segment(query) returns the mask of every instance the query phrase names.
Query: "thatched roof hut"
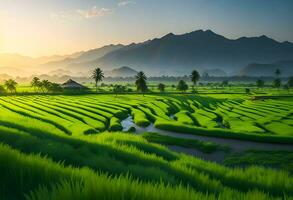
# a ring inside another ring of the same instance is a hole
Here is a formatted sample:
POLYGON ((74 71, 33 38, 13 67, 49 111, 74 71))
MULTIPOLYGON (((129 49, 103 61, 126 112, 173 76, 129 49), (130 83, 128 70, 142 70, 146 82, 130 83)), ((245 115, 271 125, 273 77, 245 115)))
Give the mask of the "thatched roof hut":
POLYGON ((61 87, 65 89, 80 90, 84 90, 88 88, 86 87, 81 84, 77 83, 78 82, 71 80, 73 79, 69 79, 69 80, 62 84, 61 87))

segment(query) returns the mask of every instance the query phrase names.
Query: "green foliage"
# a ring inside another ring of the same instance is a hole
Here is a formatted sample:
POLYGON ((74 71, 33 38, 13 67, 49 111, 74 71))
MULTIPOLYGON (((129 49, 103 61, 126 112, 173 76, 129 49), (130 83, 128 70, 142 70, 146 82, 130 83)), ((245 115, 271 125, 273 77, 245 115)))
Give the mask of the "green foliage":
POLYGON ((123 128, 120 123, 120 120, 118 118, 114 117, 112 117, 110 121, 110 128, 109 126, 110 131, 121 131, 123 128))
POLYGON ((43 93, 46 92, 51 93, 49 92, 55 93, 62 92, 62 86, 61 88, 60 84, 54 83, 47 80, 43 80, 41 81, 38 77, 34 77, 31 82, 31 87, 34 88, 35 91, 42 91, 43 93))
POLYGON ((95 83, 96 90, 97 92, 97 86, 98 82, 102 81, 104 77, 104 75, 103 71, 99 68, 95 68, 92 73, 92 74, 91 78, 94 79, 95 83))
POLYGON ((291 77, 293 76, 289 77, 287 84, 288 87, 292 88, 293 86, 293 77, 291 77))
POLYGON ((0 85, 0 94, 4 94, 6 91, 4 87, 5 86, 0 85))
POLYGON ((147 118, 146 114, 142 111, 138 109, 132 109, 132 116, 133 114, 135 124, 140 125, 138 126, 142 126, 144 127, 149 125, 150 123, 150 122, 147 118))
POLYGON ((126 86, 120 85, 116 85, 118 84, 114 85, 113 90, 114 94, 115 92, 117 96, 118 93, 120 93, 126 92, 126 86))
POLYGON ((194 125, 194 122, 190 116, 190 113, 187 111, 183 110, 179 112, 174 115, 175 119, 179 122, 183 124, 192 125, 194 125))
POLYGON ((211 142, 205 142, 197 140, 190 139, 176 138, 168 136, 164 136, 156 133, 154 133, 147 132, 142 134, 142 137, 151 142, 167 145, 172 145, 184 147, 189 148, 193 148, 200 151, 207 153, 211 153, 216 151, 219 150, 228 150, 228 148, 226 147, 220 146, 211 142))
POLYGON ((35 91, 39 90, 41 87, 41 82, 39 78, 38 77, 34 77, 31 82, 31 87, 33 87, 35 91))
POLYGON ((202 184, 195 189, 191 187, 186 187, 180 184, 174 185, 167 185, 161 182, 154 183, 135 180, 131 175, 121 176, 110 176, 106 174, 97 173, 88 168, 75 168, 51 161, 50 159, 34 155, 26 155, 10 148, 11 147, 0 145, 0 159, 1 163, 0 168, 2 176, 0 182, 1 199, 38 199, 94 199, 98 198, 107 199, 178 199, 216 199, 220 198, 229 199, 275 199, 274 198, 280 199, 285 196, 291 195, 292 191, 292 178, 288 178, 289 174, 285 172, 278 172, 255 167, 246 170, 240 169, 233 169, 222 167, 216 164, 209 163, 189 157, 185 157, 179 162, 170 165, 179 170, 188 166, 189 170, 185 171, 202 184), (218 188, 213 192, 203 192, 208 188, 212 189, 212 181, 209 177, 197 172, 197 169, 207 173, 215 179, 220 179, 224 185, 214 182, 214 185, 218 188), (256 188, 250 191, 251 186, 256 188), (238 177, 237 181, 234 177, 238 177), (271 192, 267 193, 268 189, 271 192))
POLYGON ((188 89, 188 86, 185 81, 181 80, 178 82, 177 89, 178 90, 184 92, 188 89))
POLYGON ((199 80, 200 78, 200 75, 198 71, 194 70, 193 70, 190 76, 192 83, 193 81, 193 85, 194 87, 199 80))
POLYGON ((256 86, 259 88, 263 88, 265 83, 262 79, 258 79, 256 82, 256 86))
POLYGON ((195 149, 207 153, 227 149, 217 144, 195 140, 180 139, 154 133, 147 133, 140 135, 118 132, 122 129, 120 121, 131 114, 136 125, 147 126, 154 122, 155 127, 165 130, 188 134, 277 143, 293 143, 292 130, 293 122, 291 113, 293 108, 291 97, 253 101, 244 95, 178 95, 121 95, 117 97, 102 95, 60 95, 4 96, 0 97, 0 142, 12 147, 0 145, 0 199, 72 199, 76 198, 89 199, 115 199, 119 197, 127 199, 198 199, 249 199, 292 198, 293 183, 290 164, 291 156, 290 152, 277 153, 261 152, 239 155, 239 160, 234 156, 229 159, 232 168, 220 164, 204 161, 194 157, 176 153, 161 145, 172 145, 195 149), (266 167, 251 166, 253 162, 266 167), (277 170, 281 167, 288 170, 277 170), (226 123, 230 125, 221 128, 226 123), (106 130, 114 131, 101 133, 106 130), (289 164, 285 167, 286 159, 289 164), (278 169, 266 168, 267 166, 278 169))
POLYGON ((281 86, 281 79, 279 78, 275 78, 277 79, 274 79, 273 83, 273 87, 278 88, 282 87, 281 86))
POLYGON ((293 143, 293 137, 288 136, 288 137, 281 135, 264 135, 249 133, 239 132, 227 130, 225 130, 217 128, 212 128, 206 129, 189 125, 185 125, 180 123, 171 122, 164 120, 157 120, 154 125, 157 128, 170 131, 182 133, 196 134, 198 135, 211 136, 227 138, 231 138, 243 140, 262 141, 266 142, 279 143, 289 143, 287 144, 293 143))
POLYGON ((223 82, 222 80, 222 84, 221 82, 222 87, 227 87, 229 85, 229 81, 228 80, 224 80, 223 82))
POLYGON ((293 173, 293 152, 291 151, 264 151, 250 150, 243 153, 241 153, 233 154, 226 158, 224 162, 225 165, 231 166, 236 167, 234 166, 239 166, 260 165, 279 169, 283 169, 288 170, 292 175, 293 173))
POLYGON ((161 83, 159 83, 158 86, 158 88, 160 92, 164 92, 165 90, 165 86, 166 88, 165 84, 161 83))
POLYGON ((145 92, 148 90, 147 83, 146 84, 147 79, 146 74, 145 76, 144 72, 141 71, 139 72, 138 73, 135 78, 136 78, 135 84, 137 88, 137 91, 144 93, 145 92))
POLYGON ((4 84, 4 85, 8 91, 9 90, 12 94, 12 92, 16 92, 16 87, 18 83, 14 80, 10 79, 8 80, 6 80, 4 84))

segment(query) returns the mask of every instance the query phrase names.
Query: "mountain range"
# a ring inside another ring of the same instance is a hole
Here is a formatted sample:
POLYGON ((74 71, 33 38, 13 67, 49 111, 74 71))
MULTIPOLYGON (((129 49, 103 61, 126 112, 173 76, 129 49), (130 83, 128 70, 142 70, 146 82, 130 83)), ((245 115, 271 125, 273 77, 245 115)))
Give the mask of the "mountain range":
MULTIPOLYGON (((255 65, 263 63, 268 64, 274 63, 277 67, 276 63, 282 63, 287 62, 285 71, 292 74, 292 71, 286 69, 293 69, 293 44, 289 42, 279 42, 266 36, 252 37, 243 37, 236 39, 230 39, 215 33, 210 30, 198 30, 186 34, 178 35, 170 33, 160 38, 157 38, 140 43, 134 43, 127 45, 110 45, 99 48, 77 53, 62 59, 51 60, 38 64, 38 69, 55 70, 61 69, 76 72, 89 73, 94 67, 99 66, 105 71, 109 71, 122 66, 128 66, 137 71, 141 70, 152 76, 157 75, 178 75, 189 74, 191 70, 196 69, 202 72, 221 72, 221 74, 236 75, 251 75, 256 67, 262 71, 272 67, 268 65, 261 67, 255 65)), ((13 67, 6 64, 5 67, 13 67)), ((0 68, 2 63, 0 59, 0 68)))
POLYGON ((292 76, 293 74, 293 60, 287 60, 289 61, 284 61, 276 62, 269 64, 253 63, 248 65, 241 70, 239 74, 241 76, 249 76, 253 77, 266 76, 275 76, 275 72, 278 68, 281 72, 281 75, 284 76, 292 76))

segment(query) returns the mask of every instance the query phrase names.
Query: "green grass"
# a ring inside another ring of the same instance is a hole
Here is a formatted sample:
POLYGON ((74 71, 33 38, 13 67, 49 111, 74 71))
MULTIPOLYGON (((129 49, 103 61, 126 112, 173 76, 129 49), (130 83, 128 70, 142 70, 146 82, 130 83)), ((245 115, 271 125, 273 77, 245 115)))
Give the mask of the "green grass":
POLYGON ((112 117, 110 121, 110 128, 109 126, 110 131, 121 131, 123 128, 120 123, 119 119, 115 117, 112 117))
POLYGON ((243 167, 251 165, 260 165, 273 168, 286 170, 293 174, 293 152, 291 151, 264 151, 250 150, 243 153, 233 154, 228 157, 224 160, 224 164, 228 166, 238 166, 243 167))
POLYGON ((197 140, 191 139, 176 138, 168 136, 160 135, 156 133, 153 133, 147 132, 142 134, 142 137, 146 139, 147 141, 160 144, 167 145, 172 145, 195 149, 201 151, 205 153, 211 153, 220 150, 228 151, 229 150, 228 147, 222 146, 219 145, 212 142, 205 142, 197 140))
POLYGON ((116 98, 112 95, 58 95, 4 96, 0 97, 0 144, 0 169, 1 173, 0 186, 0 199, 98 199, 208 199, 281 199, 293 196, 293 181, 290 163, 286 169, 285 163, 293 156, 288 152, 271 153, 265 152, 251 152, 245 155, 233 156, 226 160, 228 166, 206 161, 169 150, 165 145, 172 145, 195 149, 206 153, 227 150, 226 148, 213 143, 195 140, 179 139, 154 133, 145 133, 141 135, 120 132, 122 128, 121 121, 130 114, 137 126, 149 126, 152 122, 156 128, 181 133, 277 143, 293 143, 292 124, 292 100, 278 100, 252 101, 240 94, 227 96, 221 95, 200 96, 192 95, 120 95, 116 98), (218 124, 226 121, 230 123, 229 127, 221 128, 218 124), (254 162, 264 166, 252 166, 254 162), (234 128, 235 122, 240 123, 234 128), (276 169, 267 168, 272 166, 276 169))
POLYGON ((180 185, 176 186, 172 186, 161 183, 154 184, 142 182, 134 179, 130 176, 110 176, 106 174, 97 173, 87 168, 80 169, 53 162, 49 159, 34 155, 26 155, 14 150, 7 146, 0 145, 0 160, 3 161, 0 167, 2 175, 0 181, 1 199, 29 199, 33 200, 60 199, 66 200, 73 199, 163 199, 193 199, 214 200, 219 198, 228 199, 234 198, 239 199, 281 199, 272 196, 261 191, 255 190, 247 192, 240 192, 236 190, 226 188, 217 194, 209 193, 211 194, 204 193, 184 187, 180 185))
POLYGON ((226 168, 216 164, 203 161, 187 156, 179 155, 159 145, 155 145, 148 142, 139 136, 134 136, 129 134, 117 133, 107 133, 96 135, 84 136, 78 139, 75 139, 69 136, 56 137, 48 136, 31 136, 27 133, 18 131, 13 129, 3 128, 0 140, 26 153, 40 153, 52 159, 56 162, 62 161, 65 166, 88 167, 96 171, 107 173, 114 175, 131 175, 131 177, 147 182, 169 184, 175 186, 180 183, 184 188, 188 186, 198 191, 204 192, 218 193, 228 189, 236 190, 246 192, 251 189, 257 189, 265 191, 278 196, 284 192, 289 195, 292 190, 290 182, 293 181, 286 172, 269 170, 261 168, 248 168, 245 170, 226 168), (245 179, 254 173, 260 174, 256 177, 248 181, 245 179), (271 181, 277 176, 278 180, 271 181))
POLYGON ((140 126, 144 126, 144 127, 149 125, 150 123, 150 122, 147 118, 146 114, 142 111, 138 109, 133 108, 131 113, 133 116, 135 124, 139 125, 140 126))
POLYGON ((171 122, 164 120, 157 120, 155 124, 154 123, 155 127, 160 129, 181 133, 187 133, 191 134, 207 136, 212 137, 212 136, 216 137, 229 138, 243 140, 247 140, 263 142, 277 143, 292 144, 293 142, 293 137, 289 136, 279 135, 267 135, 259 134, 244 132, 237 132, 229 130, 222 129, 216 128, 205 129, 200 127, 196 127, 188 125, 184 125, 179 123, 171 122))
POLYGON ((151 123, 163 120, 171 122, 174 121, 169 117, 172 113, 177 123, 182 124, 183 130, 185 125, 202 128, 209 130, 216 128, 220 129, 224 124, 229 130, 223 130, 229 133, 236 132, 240 132, 253 135, 255 134, 266 135, 276 135, 293 136, 292 129, 292 123, 288 123, 288 120, 292 119, 291 111, 293 106, 290 101, 273 100, 257 101, 251 101, 244 95, 211 95, 207 96, 183 95, 147 95, 143 96, 139 95, 121 95, 117 98, 110 95, 76 95, 72 96, 68 95, 38 95, 34 96, 9 96, 0 98, 0 105, 5 109, 15 113, 40 120, 48 123, 68 134, 77 134, 70 123, 74 121, 79 123, 83 127, 87 127, 83 132, 85 133, 94 131, 87 129, 93 129, 99 132, 110 129, 110 121, 113 116, 121 120, 127 117, 130 113, 134 118, 135 123, 140 126, 147 126, 151 123), (282 122, 283 118, 287 123, 282 122))

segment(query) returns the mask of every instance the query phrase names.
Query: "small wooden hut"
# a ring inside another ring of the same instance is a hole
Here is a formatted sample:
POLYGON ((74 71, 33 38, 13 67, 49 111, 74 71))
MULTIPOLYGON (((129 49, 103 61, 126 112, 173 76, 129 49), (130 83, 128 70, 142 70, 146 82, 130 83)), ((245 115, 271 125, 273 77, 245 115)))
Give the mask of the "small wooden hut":
POLYGON ((61 87, 66 90, 87 90, 88 88, 83 85, 78 83, 75 81, 71 79, 69 79, 69 80, 62 84, 61 87))

